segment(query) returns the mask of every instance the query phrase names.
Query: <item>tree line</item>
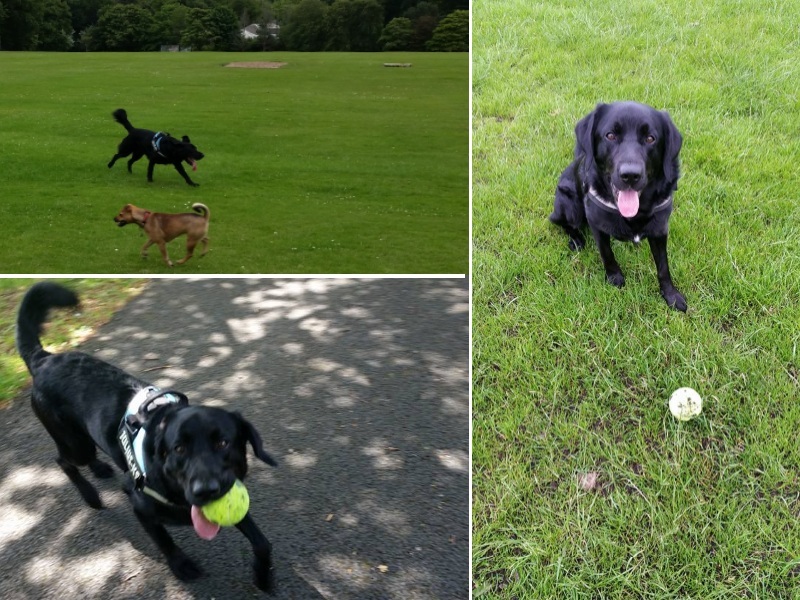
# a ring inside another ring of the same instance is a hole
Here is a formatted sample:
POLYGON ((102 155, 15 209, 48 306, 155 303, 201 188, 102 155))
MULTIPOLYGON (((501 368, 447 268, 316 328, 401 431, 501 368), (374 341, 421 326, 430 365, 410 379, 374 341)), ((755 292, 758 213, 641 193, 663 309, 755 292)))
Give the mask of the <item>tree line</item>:
POLYGON ((165 45, 177 45, 195 50, 245 51, 274 50, 315 51, 468 51, 469 29, 469 0, 0 0, 0 50, 55 51, 154 51, 165 45), (252 24, 258 25, 256 38, 248 39, 241 35, 242 28, 252 24))

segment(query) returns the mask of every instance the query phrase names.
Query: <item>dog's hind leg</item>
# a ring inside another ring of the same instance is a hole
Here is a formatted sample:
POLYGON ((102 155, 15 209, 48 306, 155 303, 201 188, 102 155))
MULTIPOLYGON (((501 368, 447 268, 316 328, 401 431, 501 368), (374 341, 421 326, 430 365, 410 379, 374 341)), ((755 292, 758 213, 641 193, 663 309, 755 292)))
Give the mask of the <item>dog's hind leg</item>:
POLYGON ((204 237, 203 237, 201 241, 203 245, 203 250, 201 254, 200 253, 200 258, 201 258, 207 254, 209 250, 209 246, 210 240, 211 239, 206 236, 204 237))
POLYGON ((187 253, 183 259, 176 261, 176 264, 183 264, 187 261, 193 256, 194 250, 198 241, 198 240, 190 238, 187 241, 187 245, 186 249, 187 253))
POLYGON ((61 454, 56 459, 57 463, 70 480, 77 488, 84 501, 91 507, 97 509, 102 509, 103 505, 97 491, 81 474, 76 466, 74 465, 61 454))
POLYGON ((144 156, 144 154, 140 152, 135 152, 129 161, 128 160, 127 166, 129 173, 132 173, 132 166, 133 164, 144 156))
POLYGON ((97 491, 90 482, 86 480, 80 472, 78 466, 89 465, 94 473, 97 468, 98 463, 103 465, 110 471, 109 467, 96 458, 96 447, 94 441, 85 433, 78 430, 68 422, 63 422, 53 418, 52 414, 46 410, 47 401, 34 389, 31 405, 34 412, 50 435, 56 445, 58 452, 56 459, 58 465, 76 487, 86 503, 93 508, 102 510, 103 506, 97 491))

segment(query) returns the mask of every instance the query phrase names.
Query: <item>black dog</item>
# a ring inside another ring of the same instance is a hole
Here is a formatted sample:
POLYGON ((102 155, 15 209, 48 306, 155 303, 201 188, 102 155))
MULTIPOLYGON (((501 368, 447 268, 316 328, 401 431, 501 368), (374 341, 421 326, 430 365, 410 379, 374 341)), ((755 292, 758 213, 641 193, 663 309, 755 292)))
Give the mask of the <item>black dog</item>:
MULTIPOLYGON (((188 406, 185 396, 177 392, 162 391, 110 364, 80 352, 52 354, 43 349, 39 337, 50 308, 76 306, 79 298, 71 291, 53 283, 41 282, 32 287, 21 302, 17 324, 17 348, 33 377, 32 398, 33 410, 55 442, 58 452, 56 461, 87 503, 95 509, 103 508, 98 492, 79 470, 78 466, 87 466, 96 477, 105 478, 113 476, 112 467, 97 458, 96 448, 103 450, 119 468, 131 474, 125 486, 137 518, 167 559, 170 568, 179 579, 187 580, 199 577, 203 572, 174 542, 164 526, 194 524, 198 534, 211 523, 197 523, 200 507, 226 494, 236 479, 244 480, 247 472, 246 443, 250 443, 258 459, 275 466, 275 460, 263 450, 261 438, 253 426, 238 413, 210 407, 188 406)), ((237 526, 251 543, 255 557, 254 565, 255 585, 270 594, 274 588, 270 543, 257 526, 249 512, 237 526)))
POLYGON ((195 187, 199 185, 192 181, 182 165, 184 161, 196 170, 197 166, 196 161, 200 160, 205 156, 190 141, 189 136, 183 136, 182 140, 178 140, 167 133, 135 128, 130 124, 125 109, 118 109, 112 113, 116 121, 124 126, 128 134, 119 145, 117 153, 108 164, 108 168, 112 167, 118 159, 132 155, 128 163, 128 170, 132 173, 132 164, 144 156, 148 157, 149 161, 147 173, 148 182, 153 182, 153 170, 155 164, 172 164, 183 177, 188 184, 195 187))
POLYGON ((569 247, 576 251, 584 248, 585 242, 580 230, 587 222, 598 247, 608 281, 618 287, 624 286, 624 277, 611 249, 610 238, 638 242, 647 237, 656 266, 661 294, 670 307, 686 312, 687 308, 685 298, 673 285, 667 259, 668 222, 673 208, 673 193, 677 188, 679 173, 678 155, 682 144, 682 137, 667 113, 633 102, 621 102, 610 104, 598 104, 594 111, 579 121, 575 128, 576 142, 573 161, 562 174, 557 185, 554 208, 549 221, 562 227, 570 238, 569 247))

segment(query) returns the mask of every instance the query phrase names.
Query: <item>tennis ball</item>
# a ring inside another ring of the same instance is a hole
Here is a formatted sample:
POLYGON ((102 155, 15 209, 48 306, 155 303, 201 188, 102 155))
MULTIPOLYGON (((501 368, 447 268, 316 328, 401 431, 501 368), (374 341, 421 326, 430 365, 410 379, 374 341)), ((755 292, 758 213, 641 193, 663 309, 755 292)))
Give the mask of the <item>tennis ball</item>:
POLYGON ((681 421, 687 421, 699 415, 702 410, 702 399, 698 393, 693 389, 688 387, 683 387, 674 391, 669 400, 669 407, 670 411, 675 418, 681 421))
POLYGON ((222 497, 201 507, 202 514, 211 522, 221 526, 231 526, 240 522, 247 514, 249 507, 249 496, 246 488, 242 482, 237 479, 229 491, 222 497))

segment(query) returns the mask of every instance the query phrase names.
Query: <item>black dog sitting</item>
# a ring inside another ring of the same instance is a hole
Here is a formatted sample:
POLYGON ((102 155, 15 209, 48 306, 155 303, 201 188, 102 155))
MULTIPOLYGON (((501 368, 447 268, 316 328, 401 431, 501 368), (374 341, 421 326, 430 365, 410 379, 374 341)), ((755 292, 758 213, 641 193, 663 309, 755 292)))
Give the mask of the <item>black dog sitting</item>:
POLYGON ((118 159, 132 155, 128 163, 128 170, 132 173, 132 164, 144 156, 148 157, 149 161, 147 173, 148 182, 153 182, 153 169, 155 164, 172 164, 183 177, 188 184, 195 187, 199 185, 192 181, 182 165, 184 161, 196 170, 197 164, 204 156, 190 141, 189 136, 183 136, 182 140, 178 140, 167 133, 135 128, 130 124, 125 109, 117 109, 113 114, 114 119, 124 126, 128 133, 119 145, 117 153, 108 164, 108 168, 112 167, 118 159))
MULTIPOLYGON (((246 444, 250 444, 259 459, 273 466, 277 463, 263 448, 261 438, 253 426, 238 413, 210 407, 189 406, 186 397, 178 392, 162 391, 106 362, 80 352, 50 353, 43 349, 38 335, 50 308, 76 306, 79 298, 71 291, 54 283, 42 282, 32 287, 22 301, 17 320, 17 348, 33 377, 32 406, 35 413, 55 442, 58 452, 56 461, 90 507, 103 509, 97 490, 77 469, 86 465, 97 478, 113 477, 113 468, 96 457, 98 447, 122 470, 131 474, 125 485, 137 519, 166 557, 170 568, 179 579, 188 580, 198 578, 203 572, 174 542, 163 525, 193 525, 200 536, 209 523, 198 523, 199 508, 225 495, 237 479, 244 480, 247 473, 246 444), (134 420, 137 436, 130 436, 134 420)), ((253 565, 256 587, 271 594, 274 588, 271 545, 248 513, 236 526, 251 543, 255 558, 253 565)))
POLYGON ((549 221, 562 227, 570 238, 569 247, 577 251, 584 247, 585 242, 580 229, 588 223, 600 253, 608 282, 622 288, 625 279, 611 249, 610 238, 638 242, 647 237, 656 266, 661 294, 670 307, 685 312, 687 308, 686 300, 672 282, 667 259, 668 222, 673 208, 673 193, 677 188, 679 173, 678 157, 683 138, 667 113, 633 102, 619 102, 611 104, 598 104, 592 112, 579 121, 575 128, 576 142, 573 161, 562 174, 557 185, 554 208, 549 221))

